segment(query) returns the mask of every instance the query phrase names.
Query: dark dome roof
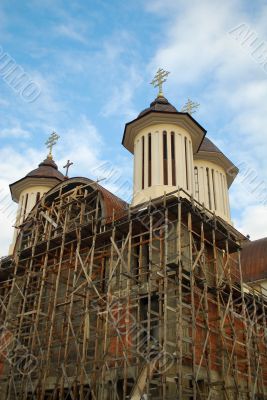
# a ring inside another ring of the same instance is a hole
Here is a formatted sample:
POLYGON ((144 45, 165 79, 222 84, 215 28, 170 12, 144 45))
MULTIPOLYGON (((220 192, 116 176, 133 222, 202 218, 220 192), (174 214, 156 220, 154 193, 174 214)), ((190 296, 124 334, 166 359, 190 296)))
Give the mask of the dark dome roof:
POLYGON ((199 151, 209 152, 222 153, 220 149, 216 146, 214 144, 211 140, 206 137, 205 137, 199 149, 199 151))
POLYGON ((59 171, 57 166, 53 159, 52 159, 48 157, 41 163, 40 163, 38 168, 32 171, 25 176, 27 177, 48 178, 54 178, 59 180, 62 181, 65 179, 64 175, 59 171))
POLYGON ((241 252, 241 263, 243 278, 245 282, 250 282, 259 280, 267 278, 267 237, 249 242, 245 245, 241 252))
POLYGON ((178 112, 176 108, 171 104, 168 101, 165 97, 161 96, 159 96, 151 103, 149 108, 147 108, 140 113, 138 117, 140 117, 150 112, 150 111, 165 112, 174 112, 172 113, 178 112))

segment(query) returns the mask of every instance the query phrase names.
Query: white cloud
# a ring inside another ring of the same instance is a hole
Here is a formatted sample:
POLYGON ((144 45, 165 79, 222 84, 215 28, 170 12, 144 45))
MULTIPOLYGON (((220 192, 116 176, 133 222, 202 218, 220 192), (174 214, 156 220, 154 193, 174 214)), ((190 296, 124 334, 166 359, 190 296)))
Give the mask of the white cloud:
POLYGON ((47 120, 51 120, 51 116, 55 118, 56 114, 63 110, 65 104, 62 98, 59 102, 56 87, 56 76, 52 73, 46 76, 42 73, 36 70, 32 70, 29 74, 30 74, 31 78, 40 89, 40 95, 35 102, 31 103, 31 107, 35 110, 35 116, 47 121, 47 120))
POLYGON ((87 41, 85 36, 81 34, 79 27, 74 27, 73 25, 67 24, 60 24, 55 28, 55 32, 60 35, 64 36, 70 39, 78 41, 82 43, 86 43, 87 41))
POLYGON ((263 237, 267 237, 267 207, 263 205, 255 205, 253 206, 248 206, 243 212, 239 221, 236 222, 236 226, 242 233, 250 235, 251 240, 255 240, 263 237))
POLYGON ((5 214, 0 211, 0 221, 1 233, 0 238, 1 236, 0 247, 0 258, 5 256, 8 254, 8 250, 11 243, 12 236, 14 231, 14 229, 12 226, 12 220, 5 215, 5 214))
MULTIPOLYGON (((85 176, 90 177, 90 172, 101 159, 101 149, 103 144, 101 135, 93 124, 85 116, 81 116, 80 121, 76 121, 76 125, 66 131, 62 131, 61 138, 58 145, 57 155, 58 157, 58 165, 63 166, 69 158, 74 164, 70 171, 70 176, 85 176)), ((60 126, 57 132, 61 132, 60 126)))
MULTIPOLYGON (((149 70, 156 70, 159 66, 171 71, 165 91, 172 96, 180 92, 180 104, 193 93, 193 100, 197 100, 201 105, 199 113, 193 116, 198 120, 207 121, 208 126, 215 130, 207 134, 213 137, 219 146, 234 163, 245 165, 250 169, 257 171, 257 178, 259 182, 267 182, 267 162, 266 157, 267 135, 266 93, 267 87, 267 75, 259 64, 251 55, 251 49, 243 47, 228 33, 231 29, 242 23, 246 23, 256 34, 260 40, 267 42, 267 26, 263 17, 267 12, 267 5, 262 2, 258 3, 257 13, 250 13, 245 10, 244 3, 240 0, 235 1, 227 0, 223 2, 216 0, 209 0, 185 2, 174 0, 154 0, 147 3, 147 10, 164 18, 166 30, 161 36, 159 46, 149 65, 149 70)), ((236 225, 254 238, 266 235, 266 207, 262 204, 262 200, 255 189, 255 185, 241 175, 231 189, 231 202, 236 225)))
POLYGON ((133 105, 134 94, 137 87, 141 84, 142 80, 139 74, 133 67, 129 67, 127 74, 127 79, 119 83, 117 87, 113 87, 113 92, 109 98, 107 103, 105 104, 101 113, 104 117, 115 116, 123 116, 126 120, 130 120, 136 117, 138 113, 135 109, 133 105))
MULTIPOLYGON (((221 66, 222 60, 233 65, 233 59, 227 61, 227 57, 235 55, 233 51, 235 47, 227 35, 228 30, 235 24, 235 15, 232 4, 228 1, 224 2, 210 1, 207 0, 202 2, 192 1, 183 6, 181 2, 169 1, 163 3, 159 1, 154 2, 158 4, 158 11, 169 10, 169 24, 165 34, 161 40, 161 45, 151 63, 150 67, 155 69, 159 66, 165 67, 172 72, 171 80, 181 84, 198 82, 201 77, 202 79, 204 73, 209 80, 214 78, 215 69, 221 66)), ((242 18, 241 14, 238 18, 242 18)))
POLYGON ((24 129, 23 129, 18 125, 15 126, 10 128, 7 128, 0 130, 0 138, 17 138, 26 139, 30 137, 31 135, 32 134, 28 131, 24 129))
MULTIPOLYGON (((105 144, 100 133, 88 118, 81 116, 80 119, 75 121, 75 127, 71 127, 66 131, 58 125, 56 130, 61 136, 57 146, 54 148, 54 158, 60 170, 63 172, 62 168, 69 158, 74 164, 70 171, 69 176, 84 176, 93 179, 99 178, 96 167, 104 162, 102 155, 105 144)), ((13 233, 14 217, 17 208, 16 204, 12 202, 9 191, 9 184, 21 178, 37 166, 46 156, 46 151, 44 147, 41 152, 32 147, 24 147, 20 151, 10 146, 0 147, 0 159, 6 161, 1 164, 0 177, 0 257, 6 255, 8 251, 8 247, 11 242, 13 233)), ((114 182, 108 179, 100 182, 100 184, 109 188, 116 194, 122 194, 129 195, 121 188, 122 180, 114 182)), ((129 170, 126 159, 111 162, 111 167, 123 171, 122 177, 126 181, 125 172, 129 170)))
POLYGON ((8 251, 8 248, 11 242, 14 229, 15 219, 17 207, 16 203, 13 202, 10 195, 9 184, 12 183, 21 178, 34 168, 35 168, 40 161, 40 154, 35 150, 30 148, 25 150, 23 153, 19 152, 8 146, 0 148, 0 159, 5 161, 1 164, 0 181, 0 257, 6 255, 8 251))
MULTIPOLYGON (((185 2, 181 0, 151 0, 146 2, 147 10, 160 16, 159 28, 155 35, 156 51, 145 73, 150 76, 160 66, 171 71, 165 92, 169 100, 176 97, 181 106, 188 96, 201 103, 200 112, 194 116, 215 128, 211 133, 215 141, 235 163, 246 162, 258 171, 262 180, 267 180, 267 164, 265 155, 267 142, 266 128, 267 124, 266 103, 267 76, 245 49, 241 47, 228 33, 230 29, 245 21, 264 39, 267 39, 267 30, 266 21, 267 7, 262 3, 258 3, 258 14, 254 16, 247 14, 241 0, 231 1, 208 0, 185 2)), ((74 162, 69 175, 94 177, 94 167, 103 161, 104 144, 95 126, 85 117, 77 118, 66 131, 60 121, 67 115, 66 96, 59 100, 59 73, 72 74, 88 73, 79 79, 91 79, 90 69, 96 69, 94 77, 100 77, 108 97, 103 97, 106 102, 101 109, 101 116, 120 116, 128 120, 137 115, 134 105, 135 94, 142 80, 140 70, 140 54, 135 55, 132 44, 134 39, 128 32, 116 32, 94 52, 80 52, 74 47, 70 49, 58 49, 57 54, 60 67, 51 68, 51 74, 46 74, 41 71, 30 71, 31 78, 41 87, 41 95, 31 107, 34 117, 32 123, 47 134, 54 129, 62 136, 55 152, 58 165, 62 168, 68 159, 74 162)), ((20 153, 11 148, 1 148, 0 158, 8 161, 2 166, 0 178, 4 186, 22 176, 37 165, 45 155, 45 150, 42 155, 33 148, 25 149, 20 153)), ((242 229, 252 231, 253 209, 258 213, 262 206, 241 179, 232 185, 231 196, 234 213, 238 212, 240 219, 235 223, 242 229)), ((63 7, 57 7, 56 12, 59 21, 53 32, 85 44, 87 31, 84 26, 75 23, 74 19, 64 13, 63 7)), ((114 163, 119 165, 125 176, 124 162, 120 159, 114 163)), ((107 184, 112 191, 118 190, 117 184, 111 183, 107 184)), ((255 228, 262 235, 262 228, 255 221, 255 228)), ((56 7, 55 2, 45 0, 49 7, 56 7)), ((9 132, 6 126, 0 133, 4 136, 9 132)), ((0 245, 4 239, 4 233, 0 231, 0 245)), ((14 127, 13 138, 18 134, 14 127)))

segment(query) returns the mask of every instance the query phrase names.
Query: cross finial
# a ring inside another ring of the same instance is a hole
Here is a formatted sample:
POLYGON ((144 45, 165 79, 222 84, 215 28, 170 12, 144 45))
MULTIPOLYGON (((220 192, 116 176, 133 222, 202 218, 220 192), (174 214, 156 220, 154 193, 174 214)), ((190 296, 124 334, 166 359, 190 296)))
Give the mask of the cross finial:
POLYGON ((66 164, 63 168, 65 169, 66 167, 66 172, 65 176, 67 179, 68 176, 68 172, 71 165, 72 167, 73 163, 72 161, 71 163, 69 159, 66 164))
POLYGON ((199 103, 195 102, 194 102, 188 98, 188 99, 185 105, 182 107, 181 112, 183 112, 187 113, 191 115, 196 112, 198 108, 200 105, 199 103))
POLYGON ((55 146, 57 142, 60 137, 60 136, 55 133, 57 132, 52 132, 52 133, 49 137, 45 144, 46 144, 46 145, 49 150, 48 158, 52 159, 53 158, 52 155, 52 150, 54 146, 55 146))
POLYGON ((169 72, 167 71, 162 70, 164 69, 159 68, 154 78, 151 82, 151 83, 154 87, 158 87, 159 89, 158 96, 156 97, 163 97, 163 93, 162 88, 163 83, 166 82, 167 78, 167 77, 169 74, 169 72))

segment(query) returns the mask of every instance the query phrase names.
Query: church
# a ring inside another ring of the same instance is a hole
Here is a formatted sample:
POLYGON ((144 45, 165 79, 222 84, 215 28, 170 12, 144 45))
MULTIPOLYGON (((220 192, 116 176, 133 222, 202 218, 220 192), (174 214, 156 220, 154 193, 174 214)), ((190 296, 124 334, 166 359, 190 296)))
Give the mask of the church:
POLYGON ((192 116, 195 105, 190 100, 180 112, 163 95, 162 86, 168 74, 160 68, 152 82, 159 90, 154 101, 133 120, 126 123, 121 144, 133 155, 134 167, 132 202, 127 203, 88 177, 68 177, 69 161, 65 175, 60 172, 51 152, 58 138, 54 132, 47 142, 49 152, 46 159, 25 176, 10 185, 11 198, 18 204, 16 224, 9 254, 0 260, 1 345, 0 360, 0 399, 73 400, 126 400, 267 399, 267 239, 251 241, 232 225, 228 192, 238 173, 236 166, 207 136, 207 132, 192 116))

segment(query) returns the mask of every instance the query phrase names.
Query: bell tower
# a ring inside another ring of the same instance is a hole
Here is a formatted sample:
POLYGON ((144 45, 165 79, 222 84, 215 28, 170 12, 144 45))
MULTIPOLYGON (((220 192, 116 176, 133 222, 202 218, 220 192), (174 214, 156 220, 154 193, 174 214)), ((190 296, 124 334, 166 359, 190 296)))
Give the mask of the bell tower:
POLYGON ((184 189, 189 195, 194 195, 194 167, 193 154, 197 152, 204 137, 206 132, 188 113, 180 112, 163 96, 162 86, 169 73, 161 69, 159 69, 151 84, 159 88, 158 94, 155 100, 151 103, 149 107, 142 111, 136 119, 126 124, 122 143, 134 156, 134 184, 132 205, 134 206, 163 195, 165 193, 172 192, 179 187, 184 189))
POLYGON ((12 243, 9 249, 9 254, 12 254, 14 249, 18 233, 18 229, 27 217, 29 213, 44 194, 59 183, 65 179, 64 175, 59 171, 52 155, 52 149, 59 137, 54 131, 50 136, 46 143, 49 150, 47 157, 44 161, 39 164, 38 168, 31 171, 26 176, 10 185, 12 200, 18 204, 18 208, 16 218, 15 229, 12 243))

